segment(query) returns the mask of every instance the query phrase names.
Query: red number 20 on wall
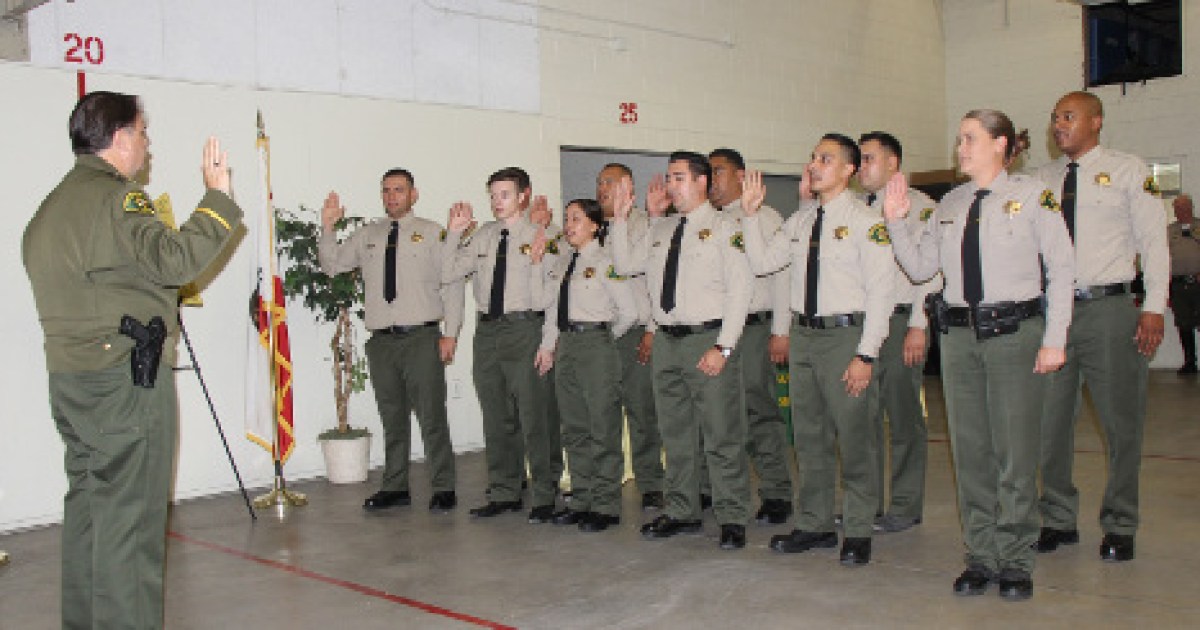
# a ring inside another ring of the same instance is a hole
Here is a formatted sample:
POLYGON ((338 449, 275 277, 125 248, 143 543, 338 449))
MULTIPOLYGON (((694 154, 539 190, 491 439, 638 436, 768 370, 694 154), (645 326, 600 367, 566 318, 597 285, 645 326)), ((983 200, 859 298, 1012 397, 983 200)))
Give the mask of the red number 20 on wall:
POLYGON ((90 36, 84 37, 75 33, 66 33, 62 40, 69 45, 64 57, 66 63, 101 65, 104 60, 104 45, 101 38, 90 36))

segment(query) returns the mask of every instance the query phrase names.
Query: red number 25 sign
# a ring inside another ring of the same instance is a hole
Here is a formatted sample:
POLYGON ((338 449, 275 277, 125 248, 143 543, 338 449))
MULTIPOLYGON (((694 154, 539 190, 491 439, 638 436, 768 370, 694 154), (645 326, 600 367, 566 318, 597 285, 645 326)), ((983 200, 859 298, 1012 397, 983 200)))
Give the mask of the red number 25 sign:
POLYGON ((623 124, 633 124, 638 122, 637 102, 623 102, 619 104, 620 112, 619 121, 623 124))
POLYGON ((90 36, 85 37, 75 33, 68 33, 63 36, 63 41, 68 46, 63 59, 66 63, 100 65, 105 61, 104 44, 101 38, 90 36))

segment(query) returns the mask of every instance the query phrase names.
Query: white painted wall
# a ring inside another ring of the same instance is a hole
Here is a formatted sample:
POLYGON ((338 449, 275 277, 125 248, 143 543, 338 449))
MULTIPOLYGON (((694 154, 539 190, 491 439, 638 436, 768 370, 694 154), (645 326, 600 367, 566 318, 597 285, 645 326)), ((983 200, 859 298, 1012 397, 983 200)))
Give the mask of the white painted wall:
MULTIPOLYGON (((1018 129, 1029 128, 1032 144, 1026 164, 1035 167, 1057 156, 1048 126, 1050 113, 1061 94, 1084 87, 1082 8, 1076 3, 1058 0, 955 0, 943 3, 942 19, 945 36, 947 151, 951 149, 959 119, 972 108, 985 107, 1000 109, 1011 117, 1018 129)), ((1174 161, 1182 164, 1184 190, 1194 196, 1200 193, 1200 106, 1200 77, 1188 71, 1200 65, 1200 2, 1183 2, 1184 44, 1184 75, 1125 86, 1105 86, 1091 90, 1103 100, 1106 114, 1100 142, 1115 149, 1138 155, 1149 161, 1174 161)), ((1177 368, 1182 362, 1182 353, 1168 308, 1166 340, 1150 365, 1156 368, 1177 368)))
MULTIPOLYGON (((441 221, 451 202, 466 198, 486 213, 485 177, 496 168, 517 163, 531 172, 535 188, 559 204, 559 145, 658 151, 736 146, 751 162, 778 173, 797 172, 822 132, 839 131, 854 135, 877 127, 896 131, 906 143, 906 165, 918 170, 947 166, 945 68, 938 5, 934 0, 873 1, 765 0, 737 3, 714 0, 610 1, 555 0, 541 3, 542 114, 518 114, 465 108, 99 75, 89 76, 89 88, 141 93, 150 119, 153 159, 151 194, 171 193, 177 213, 184 215, 201 193, 198 165, 203 138, 216 133, 229 148, 237 195, 245 204, 253 201, 255 110, 262 109, 272 141, 275 202, 283 207, 319 206, 328 190, 337 188, 351 213, 372 216, 379 212, 378 177, 386 168, 401 165, 413 170, 422 195, 416 213, 441 221), (735 42, 731 47, 622 24, 646 24, 658 29, 735 42), (619 124, 619 102, 639 103, 639 123, 619 124), (579 33, 622 38, 624 51, 579 33)), ((0 367, 0 399, 5 402, 0 441, 0 531, 53 522, 61 518, 62 447, 49 417, 41 335, 19 253, 20 235, 37 205, 72 163, 65 124, 76 94, 73 72, 0 62, 0 190, 5 190, 9 219, 0 229, 0 287, 9 300, 3 320, 8 358, 0 367)), ((241 437, 243 334, 248 256, 243 245, 204 295, 206 305, 184 315, 247 483, 260 486, 270 481, 270 457, 241 437)), ((290 480, 323 474, 315 435, 332 424, 332 397, 325 355, 328 333, 294 304, 290 311, 295 377, 297 448, 287 470, 290 480)), ((176 499, 229 490, 234 482, 193 375, 179 374, 181 430, 176 499)), ((470 324, 448 378, 461 384, 462 398, 449 400, 453 439, 458 450, 482 448, 480 416, 470 381, 470 324)), ((354 421, 380 431, 370 392, 351 401, 354 421)), ((483 488, 463 486, 465 496, 478 496, 483 488)), ((381 447, 376 443, 372 461, 382 463, 381 447)))

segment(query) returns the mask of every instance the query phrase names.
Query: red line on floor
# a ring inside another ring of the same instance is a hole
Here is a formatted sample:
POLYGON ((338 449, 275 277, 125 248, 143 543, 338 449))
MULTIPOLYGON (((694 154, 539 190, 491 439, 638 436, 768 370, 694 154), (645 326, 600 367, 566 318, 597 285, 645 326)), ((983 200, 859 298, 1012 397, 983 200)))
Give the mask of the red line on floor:
POLYGON ((264 558, 239 550, 202 540, 193 538, 171 530, 167 536, 184 542, 260 564, 272 568, 376 598, 403 605, 432 614, 438 615, 482 627, 498 630, 516 630, 514 626, 509 626, 394 594, 360 584, 327 576, 292 565, 264 558))
MULTIPOLYGON (((1148 454, 1143 454, 1142 459, 1148 459, 1179 462, 1200 463, 1200 458, 1191 456, 1170 455, 1148 454)), ((1075 449, 1074 453, 1081 454, 1104 454, 1104 451, 1093 449, 1075 449)), ((928 443, 948 443, 948 438, 928 438, 928 443)))

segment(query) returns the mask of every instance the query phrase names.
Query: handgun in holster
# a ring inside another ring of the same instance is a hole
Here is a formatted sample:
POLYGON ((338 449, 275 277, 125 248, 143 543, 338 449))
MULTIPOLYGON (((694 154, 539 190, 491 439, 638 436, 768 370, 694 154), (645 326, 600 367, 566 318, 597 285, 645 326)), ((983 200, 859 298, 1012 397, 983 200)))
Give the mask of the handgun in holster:
POLYGON ((166 328, 161 316, 154 316, 146 326, 132 316, 124 315, 120 323, 119 332, 135 340, 135 345, 131 352, 131 370, 133 383, 137 386, 148 388, 154 388, 166 336, 166 328))
POLYGON ((935 292, 927 295, 925 299, 925 309, 932 328, 942 334, 947 334, 949 329, 948 310, 948 305, 942 292, 935 292))

